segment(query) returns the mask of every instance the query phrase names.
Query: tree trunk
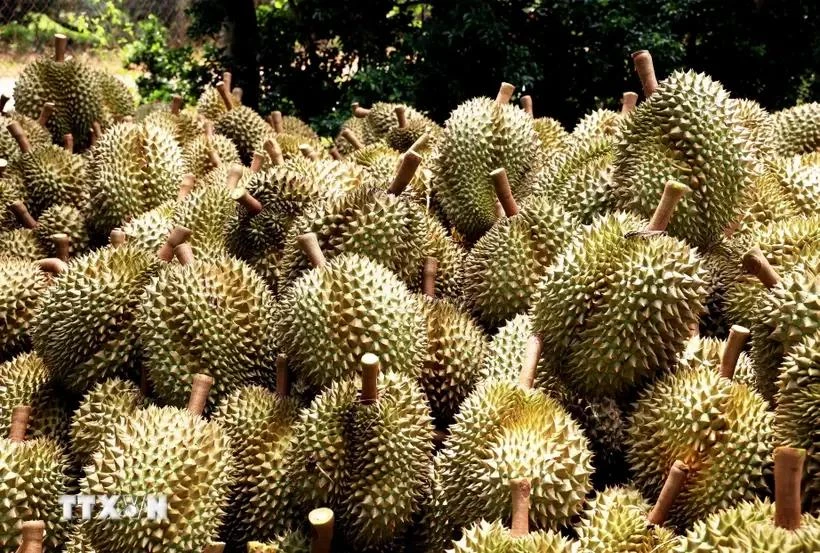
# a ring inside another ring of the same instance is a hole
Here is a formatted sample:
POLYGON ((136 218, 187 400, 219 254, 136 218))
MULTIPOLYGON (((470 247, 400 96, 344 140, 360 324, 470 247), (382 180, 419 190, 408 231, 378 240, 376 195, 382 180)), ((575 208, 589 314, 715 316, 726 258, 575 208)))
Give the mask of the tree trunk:
POLYGON ((233 75, 233 85, 241 88, 243 92, 242 103, 254 109, 258 109, 260 79, 257 61, 258 43, 257 23, 254 0, 223 0, 225 4, 226 19, 225 23, 227 50, 231 65, 230 69, 233 75))

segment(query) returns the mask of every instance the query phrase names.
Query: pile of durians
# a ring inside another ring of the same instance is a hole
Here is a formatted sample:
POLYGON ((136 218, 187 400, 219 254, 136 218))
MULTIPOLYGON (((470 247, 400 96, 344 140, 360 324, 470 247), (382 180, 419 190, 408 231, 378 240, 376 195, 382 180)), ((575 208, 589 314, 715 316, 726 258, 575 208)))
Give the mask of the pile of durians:
POLYGON ((657 81, 648 51, 632 55, 643 93, 624 92, 621 113, 600 109, 583 117, 570 133, 549 116, 534 117, 533 100, 504 82, 496 96, 473 98, 456 107, 442 127, 411 106, 393 103, 356 104, 336 140, 322 139, 304 122, 276 111, 266 118, 245 106, 228 73, 189 107, 176 97, 171 103, 139 106, 121 81, 66 55, 66 38, 55 37, 55 55, 31 62, 16 81, 13 112, 3 112, 0 136, 0 464, 0 552, 133 553, 270 552, 571 553, 817 553, 820 541, 820 103, 769 113, 752 100, 736 98, 705 74, 679 70, 657 81), (168 517, 64 517, 61 495, 167 497, 168 517))

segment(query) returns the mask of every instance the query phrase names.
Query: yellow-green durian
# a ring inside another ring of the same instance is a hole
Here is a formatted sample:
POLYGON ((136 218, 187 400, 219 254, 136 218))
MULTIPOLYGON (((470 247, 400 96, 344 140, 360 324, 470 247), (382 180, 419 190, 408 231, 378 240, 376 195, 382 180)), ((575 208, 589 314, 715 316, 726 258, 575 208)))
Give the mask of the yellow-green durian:
POLYGON ((802 104, 776 112, 772 115, 777 141, 777 147, 779 155, 790 155, 808 153, 816 151, 820 148, 820 112, 820 103, 815 102, 802 104))

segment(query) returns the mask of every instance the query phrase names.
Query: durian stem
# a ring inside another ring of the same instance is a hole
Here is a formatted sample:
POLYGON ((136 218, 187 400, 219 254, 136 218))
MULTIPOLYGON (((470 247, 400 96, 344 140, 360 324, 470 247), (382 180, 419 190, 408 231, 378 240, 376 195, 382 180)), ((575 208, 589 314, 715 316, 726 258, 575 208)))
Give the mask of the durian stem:
POLYGON ((225 106, 227 111, 231 111, 234 107, 229 90, 223 81, 216 83, 216 88, 225 106))
POLYGON ((401 194, 413 178, 421 162, 422 157, 413 150, 409 150, 402 155, 402 158, 393 180, 387 191, 391 195, 398 196, 401 194))
POLYGON ((67 36, 63 34, 54 34, 55 44, 54 43, 55 50, 55 61, 60 62, 64 62, 67 48, 67 36))
POLYGON ((46 272, 54 275, 58 275, 64 272, 68 267, 66 263, 62 259, 56 258, 45 258, 37 261, 39 269, 46 272))
POLYGON ((0 113, 4 112, 7 104, 10 99, 9 95, 4 94, 0 94, 0 113))
POLYGON ((316 268, 324 266, 326 262, 325 257, 320 247, 316 233, 307 233, 297 236, 297 243, 299 247, 305 254, 312 267, 316 268))
POLYGON ((520 99, 521 108, 528 114, 533 117, 533 103, 531 95, 523 95, 520 99))
POLYGON ((31 151, 32 147, 24 130, 18 121, 13 121, 7 125, 7 129, 17 143, 20 149, 23 153, 27 153, 31 151))
POLYGON ((3 177, 7 168, 8 164, 7 160, 0 158, 0 178, 3 177))
POLYGON ((342 157, 336 146, 334 146, 329 149, 329 153, 332 159, 339 161, 343 158, 342 157))
POLYGON ((189 265, 193 263, 195 259, 191 246, 187 243, 182 243, 174 248, 174 253, 176 257, 180 264, 184 266, 189 265))
POLYGON ((190 193, 194 187, 195 183, 195 175, 191 173, 185 173, 182 177, 177 197, 178 201, 184 200, 190 193))
POLYGON ((519 376, 519 387, 526 389, 532 389, 535 379, 537 366, 542 352, 543 342, 537 335, 531 335, 528 339, 526 346, 524 361, 519 376))
POLYGON ((18 405, 13 408, 12 417, 8 438, 12 442, 23 442, 27 431, 32 410, 30 406, 24 405, 18 405))
POLYGON ((255 173, 258 172, 261 168, 264 158, 262 153, 254 151, 252 159, 250 166, 250 170, 255 173))
POLYGON ((438 260, 434 257, 425 257, 422 272, 422 293, 427 296, 433 298, 435 297, 436 279, 438 267, 438 260))
POLYGON ((226 179, 226 189, 233 190, 237 188, 238 184, 242 177, 244 172, 243 166, 239 164, 232 164, 228 171, 226 179))
POLYGON ((232 80, 232 73, 228 71, 224 71, 222 77, 222 81, 227 89, 227 90, 231 90, 232 80))
POLYGON ((676 460, 671 468, 657 500, 653 508, 647 517, 648 521, 652 524, 657 525, 661 525, 667 520, 669 513, 676 498, 682 489, 688 475, 689 467, 681 461, 676 460))
POLYGON ((70 153, 74 153, 74 143, 73 134, 67 132, 63 137, 63 141, 64 149, 70 153))
POLYGON ((397 106, 394 111, 396 115, 399 128, 406 128, 407 126, 406 108, 403 106, 397 106))
POLYGON ((120 246, 125 243, 126 239, 126 233, 120 228, 118 227, 111 230, 109 237, 109 242, 112 247, 116 248, 120 246))
POLYGON ((271 126, 277 134, 284 132, 284 127, 282 111, 278 111, 273 111, 270 115, 270 122, 269 120, 271 126))
POLYGON ((370 113, 370 109, 364 108, 359 105, 357 101, 352 104, 353 115, 358 118, 365 118, 370 113))
POLYGON ((241 103, 241 100, 243 96, 243 89, 240 87, 234 87, 231 91, 232 96, 236 99, 237 102, 241 103))
POLYGON ((284 164, 284 157, 280 145, 276 139, 268 139, 263 143, 263 148, 271 159, 272 164, 278 166, 284 164))
POLYGON ((500 105, 507 105, 510 101, 511 97, 515 90, 515 86, 511 84, 506 82, 502 82, 496 97, 495 102, 500 105))
POLYGON ((195 374, 193 378, 192 389, 187 408, 188 411, 197 416, 201 416, 203 414, 210 390, 214 381, 212 377, 202 374, 195 374))
POLYGON ((507 217, 516 216, 519 212, 519 208, 513 196, 507 174, 505 168, 498 168, 490 173, 493 183, 496 195, 503 208, 504 212, 507 217))
POLYGON ((806 450, 789 447, 777 447, 774 451, 775 507, 775 513, 774 520, 775 526, 788 530, 795 530, 800 527, 801 519, 801 482, 806 454, 806 450))
POLYGON ((361 357, 362 381, 362 387, 360 395, 360 403, 368 405, 378 401, 378 378, 380 370, 380 363, 379 358, 374 354, 370 353, 366 353, 361 357))
POLYGON ((645 98, 649 99, 657 88, 658 84, 655 74, 652 58, 648 50, 639 50, 632 54, 634 66, 641 82, 645 98))
POLYGON ((263 205, 247 191, 245 187, 239 186, 232 189, 230 193, 232 199, 243 206, 251 217, 255 216, 263 210, 263 205))
POLYGON ((22 523, 21 536, 21 544, 18 550, 21 553, 42 553, 43 549, 43 544, 45 529, 45 525, 44 521, 26 521, 22 523))
POLYGON ((24 228, 33 229, 38 226, 38 222, 32 216, 23 202, 18 200, 9 205, 8 209, 12 212, 17 220, 24 228))
POLYGON ((223 553, 225 547, 225 543, 221 542, 216 542, 208 545, 204 548, 203 553, 223 553))
POLYGON ((515 538, 524 536, 529 533, 529 516, 531 485, 529 479, 523 478, 509 480, 512 498, 512 507, 511 528, 510 532, 511 536, 515 538))
POLYGON ((495 214, 497 219, 505 218, 506 214, 503 206, 499 200, 496 200, 495 205, 494 203, 495 214))
POLYGON ((172 261, 174 254, 174 249, 180 244, 188 240, 193 232, 189 229, 182 226, 175 226, 169 233, 164 244, 159 249, 157 252, 157 257, 163 261, 168 262, 172 261))
POLYGON ((213 168, 218 168, 222 163, 218 153, 210 144, 206 150, 207 157, 209 162, 213 168))
POLYGON ((62 261, 67 262, 69 258, 70 246, 71 245, 69 236, 64 233, 55 233, 50 236, 50 238, 55 247, 56 253, 56 257, 62 261))
POLYGON ((173 95, 171 104, 170 109, 172 114, 177 114, 181 111, 183 104, 183 99, 181 95, 173 95))
POLYGON ((92 124, 90 146, 94 146, 101 137, 102 135, 102 130, 99 121, 94 121, 92 124))
POLYGON ((628 91, 623 93, 622 99, 621 114, 626 114, 634 110, 636 106, 638 98, 638 94, 634 92, 628 91))
POLYGON ((684 194, 691 190, 685 185, 675 181, 667 181, 659 203, 650 221, 645 230, 650 231, 665 231, 668 226, 677 204, 684 194))
POLYGON ((212 122, 208 120, 204 120, 203 125, 204 133, 206 137, 211 138, 214 136, 214 127, 213 122, 212 122))
POLYGON ((768 261, 762 251, 757 246, 744 253, 742 260, 742 266, 746 272, 757 277, 765 287, 770 289, 777 285, 781 280, 778 274, 768 261))
POLYGON ((290 386, 287 362, 287 356, 284 354, 279 354, 276 359, 275 363, 276 369, 276 393, 281 398, 286 398, 289 394, 289 384, 290 386))
POLYGON ((719 372, 722 377, 731 380, 733 377, 737 362, 745 344, 749 337, 750 333, 749 329, 739 325, 733 325, 730 330, 728 338, 722 354, 719 372))
POLYGON ((424 133, 413 143, 409 149, 418 152, 426 147, 430 137, 428 133, 424 133))
POLYGON ((311 553, 330 553, 334 530, 334 514, 332 510, 328 508, 318 508, 311 511, 308 516, 309 521, 311 525, 311 553))
POLYGON ((364 145, 352 130, 348 128, 349 129, 345 129, 341 132, 341 136, 347 140, 355 150, 363 149, 364 145))
POLYGON ((49 119, 53 114, 55 110, 55 104, 52 102, 45 102, 40 112, 37 122, 41 127, 45 128, 49 119))
POLYGON ((299 145, 299 149, 303 156, 308 159, 314 161, 319 159, 319 154, 308 144, 304 143, 299 145))

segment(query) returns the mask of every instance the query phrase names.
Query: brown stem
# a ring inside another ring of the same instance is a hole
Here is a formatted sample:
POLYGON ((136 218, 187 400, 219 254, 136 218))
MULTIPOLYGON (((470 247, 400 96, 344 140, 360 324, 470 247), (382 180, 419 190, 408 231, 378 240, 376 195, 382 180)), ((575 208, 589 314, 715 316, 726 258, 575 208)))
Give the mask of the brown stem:
POLYGON ((362 387, 360 397, 360 402, 364 404, 371 404, 378 401, 378 378, 380 370, 380 362, 378 356, 372 353, 366 353, 361 357, 362 377, 362 387))
POLYGON ((222 81, 224 83, 227 90, 231 90, 232 80, 232 73, 227 71, 223 72, 222 81))
POLYGON ((74 153, 74 141, 73 134, 69 133, 65 133, 63 137, 63 141, 64 149, 70 153, 74 153))
POLYGON ((289 389, 290 385, 287 362, 287 356, 284 354, 279 354, 276 359, 275 363, 276 369, 276 393, 281 398, 286 398, 289 394, 289 389))
POLYGON ((438 260, 434 257, 429 257, 429 256, 424 259, 422 274, 422 293, 426 296, 433 298, 435 297, 436 279, 438 267, 438 260))
POLYGON ((65 55, 67 48, 67 36, 63 34, 54 34, 55 44, 55 55, 54 59, 58 62, 63 62, 65 59, 65 55))
POLYGON ((650 221, 645 230, 650 231, 665 231, 670 221, 675 209, 676 205, 683 195, 690 190, 687 186, 679 182, 669 180, 666 184, 659 203, 650 221))
POLYGON ((512 499, 512 515, 510 535, 515 538, 524 536, 529 533, 529 516, 531 485, 529 479, 524 478, 510 479, 510 487, 512 499))
POLYGON ((636 107, 637 102, 638 98, 638 94, 634 92, 628 91, 623 93, 622 99, 621 114, 625 114, 633 111, 636 107))
POLYGON ((501 105, 505 105, 509 103, 512 96, 515 90, 515 86, 511 84, 506 82, 502 82, 496 97, 495 102, 501 105))
POLYGON ((69 258, 70 247, 71 243, 68 235, 64 233, 55 233, 50 236, 50 238, 55 247, 56 253, 56 257, 62 261, 67 262, 69 258))
POLYGON ((174 249, 180 244, 188 240, 193 232, 189 229, 182 226, 175 226, 169 233, 164 244, 159 249, 157 252, 157 257, 163 261, 167 262, 171 262, 174 256, 174 249))
POLYGON ((244 173, 244 168, 242 165, 234 163, 236 164, 232 164, 228 171, 226 179, 226 187, 230 190, 237 188, 238 184, 242 177, 244 173))
POLYGON ((255 173, 261 169, 264 160, 264 156, 262 153, 254 151, 252 159, 250 166, 250 170, 255 173))
POLYGON ((332 510, 328 508, 318 508, 311 511, 308 516, 309 522, 311 525, 311 553, 330 553, 334 530, 334 514, 332 510))
POLYGON ((316 233, 307 233, 297 236, 297 243, 300 249, 303 251, 312 267, 316 268, 324 266, 326 262, 325 257, 320 247, 316 233))
POLYGON ((20 149, 23 153, 27 153, 31 151, 32 147, 24 130, 18 121, 12 121, 7 125, 7 129, 17 143, 20 149))
POLYGON ((95 121, 92 123, 91 138, 91 146, 94 146, 98 140, 102 137, 102 130, 99 121, 95 121))
POLYGON ((223 553, 226 545, 224 542, 212 542, 204 548, 203 553, 223 553))
POLYGON ((657 500, 652 510, 648 515, 647 518, 650 523, 656 525, 662 525, 667 519, 669 513, 676 498, 682 489, 687 477, 689 470, 688 466, 681 461, 676 460, 671 468, 657 500))
POLYGON ((24 228, 31 229, 37 228, 38 224, 28 210, 23 201, 18 200, 9 205, 8 209, 12 212, 17 220, 24 228))
POLYGON ((347 128, 341 132, 341 136, 347 140, 355 150, 363 149, 364 145, 361 141, 351 129, 347 128))
POLYGON ((775 526, 788 530, 795 530, 800 527, 801 519, 801 482, 806 454, 806 450, 789 447, 776 447, 774 453, 775 505, 775 513, 774 520, 775 526))
POLYGON ((251 217, 252 217, 260 213, 263 209, 263 205, 247 191, 246 187, 239 186, 232 189, 230 193, 232 199, 243 206, 251 217))
POLYGON ((211 138, 214 136, 214 127, 213 122, 208 120, 204 120, 203 123, 203 127, 204 133, 206 137, 211 138))
POLYGON ((24 405, 18 405, 13 408, 12 417, 8 438, 12 442, 18 443, 24 441, 28 427, 32 410, 30 406, 24 405))
POLYGON ((533 115, 533 103, 531 95, 525 95, 520 98, 520 103, 522 108, 525 112, 531 116, 533 115))
POLYGON ((768 261, 762 251, 757 246, 744 253, 742 260, 742 267, 748 273, 757 277, 765 287, 770 289, 777 285, 781 280, 778 274, 768 261))
POLYGON ((58 275, 67 270, 68 266, 62 259, 56 258, 45 258, 37 261, 39 269, 53 275, 58 275))
POLYGON ((519 376, 519 386, 525 389, 532 389, 535 379, 537 366, 541 355, 543 344, 542 340, 537 335, 533 335, 528 338, 526 346, 524 361, 519 376))
POLYGON ((417 152, 425 148, 429 141, 430 137, 429 133, 424 133, 413 143, 409 149, 417 152))
POLYGON ((183 99, 181 95, 173 95, 171 104, 170 108, 171 114, 178 114, 181 110, 183 106, 183 99))
POLYGON ((109 237, 109 242, 111 246, 115 248, 120 246, 125 243, 126 239, 126 233, 120 228, 118 227, 111 230, 109 237))
POLYGON ((496 218, 499 219, 506 217, 506 214, 504 209, 500 201, 498 200, 497 199, 494 205, 495 210, 496 218))
POLYGON ((8 95, 4 94, 0 94, 0 113, 5 111, 5 108, 10 98, 8 95))
POLYGON ((194 187, 195 183, 195 178, 194 174, 190 173, 185 173, 182 177, 177 197, 178 201, 184 200, 190 193, 194 187))
POLYGON ((39 125, 45 128, 49 119, 53 114, 55 110, 55 104, 52 102, 45 102, 43 105, 37 121, 39 125))
POLYGON ((174 253, 176 257, 180 264, 184 266, 189 265, 193 263, 195 259, 192 248, 188 243, 184 242, 174 248, 174 253))
POLYGON ((0 158, 0 177, 3 177, 7 168, 8 164, 7 160, 2 158, 0 158))
POLYGON ((318 154, 314 150, 309 144, 304 143, 299 145, 299 149, 303 156, 309 159, 314 161, 319 158, 318 154))
POLYGON ((334 146, 329 149, 329 153, 332 159, 339 161, 343 158, 342 157, 336 146, 334 146))
POLYGON ((231 98, 229 90, 223 81, 216 83, 216 88, 225 106, 227 111, 232 110, 234 106, 231 98))
POLYGON ((231 91, 232 96, 235 98, 238 103, 241 103, 241 101, 243 94, 243 89, 239 87, 234 87, 231 91))
POLYGON ((281 111, 276 110, 271 113, 270 118, 270 123, 276 133, 283 133, 284 129, 283 116, 281 111))
POLYGON ((353 115, 358 118, 365 118, 370 113, 370 109, 364 108, 360 106, 356 101, 352 105, 353 111, 353 115))
POLYGON ((212 377, 202 374, 194 374, 191 393, 187 407, 188 411, 197 416, 201 416, 204 411, 207 401, 209 393, 214 381, 212 377))
POLYGON ((285 160, 280 145, 276 139, 268 139, 263 143, 263 148, 271 159, 272 164, 278 166, 284 164, 285 160))
POLYGON ((21 534, 21 544, 18 550, 21 553, 42 553, 43 549, 43 543, 45 531, 45 522, 39 521, 26 521, 22 523, 21 534))
POLYGON ((722 377, 731 380, 733 377, 737 362, 745 344, 749 337, 750 333, 749 329, 739 325, 733 325, 730 330, 729 335, 722 354, 719 372, 722 377))
POLYGON ((513 196, 508 178, 504 168, 498 168, 490 173, 493 183, 496 195, 503 208, 504 212, 507 217, 515 216, 519 213, 519 209, 513 196))
POLYGON ((397 106, 394 111, 396 115, 399 128, 406 128, 407 126, 406 108, 403 106, 397 106))
POLYGON ((207 153, 208 160, 213 168, 218 168, 222 163, 218 153, 210 144, 206 149, 206 155, 207 153))
POLYGON ((422 160, 421 156, 412 150, 409 150, 402 155, 402 158, 393 180, 387 190, 388 193, 397 196, 401 194, 413 178, 422 160))
POLYGON ((658 84, 655 74, 652 58, 648 50, 639 50, 632 54, 634 66, 642 85, 645 98, 650 98, 657 88, 658 84))

